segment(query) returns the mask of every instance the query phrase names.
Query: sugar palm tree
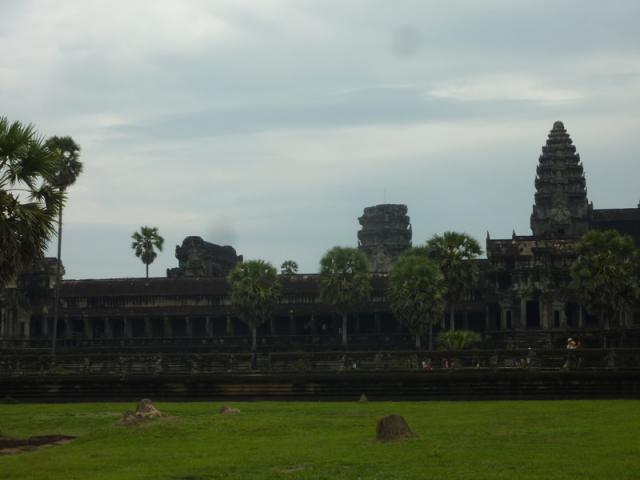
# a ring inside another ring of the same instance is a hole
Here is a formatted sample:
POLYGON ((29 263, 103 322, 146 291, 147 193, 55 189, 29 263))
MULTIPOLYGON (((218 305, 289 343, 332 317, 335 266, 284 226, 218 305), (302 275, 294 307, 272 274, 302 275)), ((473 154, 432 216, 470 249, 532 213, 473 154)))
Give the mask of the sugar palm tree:
POLYGON ((136 256, 145 264, 146 270, 146 278, 149 278, 149 265, 157 258, 157 254, 155 250, 162 251, 164 241, 163 237, 159 235, 158 228, 156 227, 142 226, 139 232, 135 232, 131 235, 133 240, 132 247, 136 256))
POLYGON ((0 288, 12 278, 20 268, 41 256, 49 241, 55 232, 55 221, 65 193, 51 185, 56 166, 56 158, 45 146, 32 125, 23 125, 19 122, 9 123, 5 117, 0 117, 0 288))
POLYGON ((398 320, 416 337, 416 348, 420 348, 420 338, 428 328, 429 334, 429 349, 433 350, 432 328, 433 324, 439 322, 444 312, 446 285, 444 278, 437 264, 426 256, 423 249, 411 249, 406 251, 399 257, 390 270, 387 297, 391 309, 398 320))
POLYGON ((610 318, 615 318, 626 309, 630 309, 638 298, 640 283, 640 255, 631 237, 621 235, 615 230, 601 231, 594 230, 585 234, 576 244, 575 249, 577 257, 571 268, 572 288, 588 312, 597 317, 603 328, 608 328, 610 318))
POLYGON ((78 160, 80 148, 70 136, 61 137, 55 136, 48 139, 45 145, 55 157, 55 170, 50 183, 62 193, 61 200, 58 211, 57 248, 56 280, 54 294, 54 302, 52 342, 52 355, 55 355, 59 307, 59 301, 61 278, 61 257, 62 235, 62 218, 66 189, 75 183, 83 168, 82 163, 78 160))
POLYGON ((281 289, 276 269, 270 263, 260 260, 250 260, 245 262, 238 263, 229 274, 228 279, 231 290, 230 296, 232 309, 239 319, 251 329, 252 335, 252 352, 256 350, 257 327, 270 319, 278 303, 281 289))
POLYGON ((347 326, 348 314, 368 300, 370 296, 369 264, 366 255, 358 249, 345 247, 334 247, 323 256, 320 262, 319 283, 321 300, 334 308, 336 313, 342 317, 342 343, 345 347, 348 342, 347 326))
POLYGON ((443 274, 447 285, 446 303, 449 310, 450 322, 450 329, 455 331, 455 317, 456 305, 461 302, 465 293, 471 289, 477 280, 479 271, 476 259, 482 252, 480 245, 475 239, 464 233, 448 231, 441 235, 435 235, 426 244, 427 255, 438 263, 443 274))

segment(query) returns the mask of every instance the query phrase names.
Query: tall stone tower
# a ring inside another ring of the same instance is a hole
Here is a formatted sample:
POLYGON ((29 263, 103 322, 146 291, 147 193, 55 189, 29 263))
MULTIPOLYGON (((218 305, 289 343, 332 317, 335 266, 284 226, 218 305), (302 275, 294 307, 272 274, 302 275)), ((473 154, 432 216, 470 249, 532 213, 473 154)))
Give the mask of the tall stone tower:
POLYGON ((359 247, 368 257, 370 262, 371 270, 375 272, 387 272, 393 263, 403 251, 411 246, 412 231, 407 206, 400 204, 382 204, 364 208, 364 214, 358 219, 362 227, 358 233, 359 247))
POLYGON ((584 171, 575 147, 562 122, 556 121, 539 158, 535 182, 536 192, 530 223, 533 235, 538 236, 556 237, 579 236, 585 233, 589 228, 589 208, 584 171))

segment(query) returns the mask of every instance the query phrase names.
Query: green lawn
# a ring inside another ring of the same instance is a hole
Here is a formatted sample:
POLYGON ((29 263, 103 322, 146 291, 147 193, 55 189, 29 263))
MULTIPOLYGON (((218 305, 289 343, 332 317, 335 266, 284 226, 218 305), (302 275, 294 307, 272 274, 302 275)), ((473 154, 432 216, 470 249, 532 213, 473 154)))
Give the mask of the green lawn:
POLYGON ((0 432, 6 436, 21 437, 59 433, 79 436, 73 443, 20 454, 0 456, 0 479, 82 479, 152 479, 156 480, 251 479, 456 479, 474 480, 485 479, 640 479, 640 401, 604 401, 403 402, 336 403, 290 402, 226 402, 243 410, 238 416, 221 416, 216 413, 221 403, 156 403, 157 407, 170 416, 138 427, 122 427, 116 422, 124 410, 133 409, 134 405, 118 403, 11 405, 0 405, 0 432), (374 440, 376 419, 391 413, 403 414, 419 438, 398 443, 380 444, 374 440))

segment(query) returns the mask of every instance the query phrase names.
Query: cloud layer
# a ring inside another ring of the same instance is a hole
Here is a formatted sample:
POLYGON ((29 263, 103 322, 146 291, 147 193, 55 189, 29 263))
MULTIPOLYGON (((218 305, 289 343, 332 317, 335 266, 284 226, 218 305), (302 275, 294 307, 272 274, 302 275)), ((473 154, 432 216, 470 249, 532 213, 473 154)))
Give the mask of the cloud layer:
POLYGON ((63 256, 69 278, 135 276, 144 272, 128 246, 130 234, 142 224, 158 226, 168 246, 150 270, 157 276, 176 264, 172 247, 192 233, 217 243, 230 243, 247 258, 264 258, 278 265, 285 259, 295 259, 305 271, 316 271, 319 258, 331 245, 356 245, 357 219, 365 206, 386 202, 408 203, 416 244, 446 229, 465 230, 482 240, 488 229, 494 237, 527 232, 537 157, 554 120, 563 119, 582 156, 591 200, 599 208, 635 206, 639 199, 637 153, 640 149, 637 133, 640 102, 640 35, 635 24, 640 8, 636 1, 611 1, 605 10, 596 2, 570 1, 453 0, 449 2, 362 0, 347 1, 140 1, 118 3, 99 1, 15 1, 2 2, 0 36, 0 115, 36 124, 42 135, 71 135, 81 145, 85 171, 71 191, 66 216, 63 256))

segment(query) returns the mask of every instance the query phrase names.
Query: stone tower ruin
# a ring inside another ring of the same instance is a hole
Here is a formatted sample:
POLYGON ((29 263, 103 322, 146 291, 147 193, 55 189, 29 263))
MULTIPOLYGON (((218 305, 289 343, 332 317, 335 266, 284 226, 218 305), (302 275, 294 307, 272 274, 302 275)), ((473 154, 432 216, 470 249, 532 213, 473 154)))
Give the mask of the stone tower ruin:
POLYGON ((359 222, 362 227, 358 234, 358 248, 366 254, 370 262, 371 272, 388 272, 392 264, 404 250, 411 247, 412 231, 407 206, 402 204, 382 204, 364 208, 364 214, 359 218, 359 222))

